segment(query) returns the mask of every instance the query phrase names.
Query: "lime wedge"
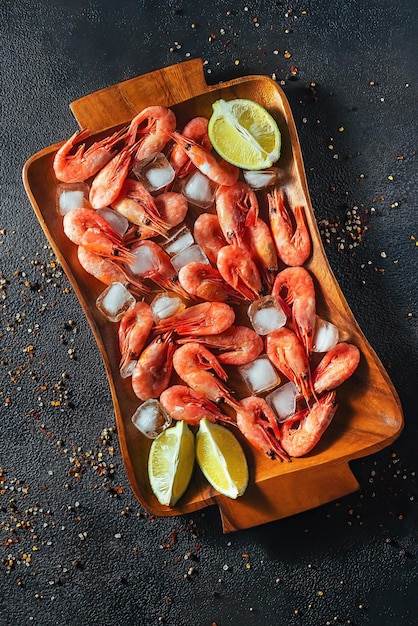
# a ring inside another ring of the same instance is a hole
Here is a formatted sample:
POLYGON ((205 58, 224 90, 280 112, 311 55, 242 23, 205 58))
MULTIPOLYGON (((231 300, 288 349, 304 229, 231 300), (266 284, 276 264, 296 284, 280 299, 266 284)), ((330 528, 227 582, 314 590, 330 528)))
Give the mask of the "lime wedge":
POLYGON ((213 423, 204 418, 200 422, 199 428, 196 438, 196 458, 199 466, 210 485, 221 494, 234 499, 244 494, 248 484, 248 468, 246 458, 242 448, 234 434, 226 428, 218 424, 213 423))
POLYGON ((209 121, 208 130, 209 137, 216 152, 225 160, 245 170, 260 170, 270 167, 279 159, 281 146, 281 135, 276 122, 266 109, 252 100, 238 99, 227 101, 220 99, 213 103, 213 113, 209 121))
POLYGON ((164 505, 174 506, 186 490, 190 481, 194 465, 195 455, 195 446, 194 435, 186 423, 179 420, 176 425, 163 431, 151 444, 148 462, 148 471, 151 488, 160 503, 164 505))

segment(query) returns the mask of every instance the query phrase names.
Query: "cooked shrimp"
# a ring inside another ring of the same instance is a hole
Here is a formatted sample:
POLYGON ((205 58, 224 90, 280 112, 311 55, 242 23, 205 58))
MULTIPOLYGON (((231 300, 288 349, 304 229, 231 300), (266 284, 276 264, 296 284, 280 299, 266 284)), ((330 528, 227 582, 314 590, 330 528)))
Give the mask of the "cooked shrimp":
POLYGON ((169 133, 174 132, 176 128, 176 117, 173 111, 163 106, 150 106, 145 108, 134 117, 131 122, 128 130, 128 134, 132 143, 136 141, 139 135, 139 146, 136 152, 134 159, 136 161, 148 160, 163 150, 170 139, 169 133))
POLYGON ((180 147, 184 149, 193 165, 200 171, 210 179, 220 185, 233 185, 237 182, 239 174, 239 169, 235 166, 230 164, 225 161, 217 161, 214 155, 194 141, 183 136, 177 132, 172 132, 171 137, 180 147))
POLYGON ((290 456, 299 457, 306 455, 314 448, 331 422, 337 409, 337 405, 335 401, 335 391, 322 396, 312 407, 300 411, 281 424, 281 442, 284 449, 290 456))
POLYGON ((202 393, 209 399, 218 404, 224 402, 237 410, 239 404, 232 396, 231 392, 224 383, 227 379, 227 375, 217 359, 208 349, 196 342, 192 342, 181 346, 174 351, 173 362, 174 368, 179 377, 189 386, 195 391, 202 393))
POLYGON ((135 294, 144 295, 148 293, 149 289, 131 274, 128 269, 124 268, 119 264, 109 259, 103 257, 86 249, 79 245, 77 251, 79 261, 84 270, 106 285, 110 285, 114 282, 120 282, 126 285, 129 290, 135 294))
POLYGON ((169 334, 162 336, 157 336, 142 352, 138 360, 132 373, 132 388, 135 394, 139 399, 144 400, 152 398, 158 398, 163 391, 169 386, 173 365, 173 355, 175 346, 169 334))
POLYGON ((132 223, 137 225, 141 228, 136 229, 136 238, 144 239, 152 236, 161 235, 167 237, 166 232, 171 226, 160 214, 154 198, 139 181, 131 179, 127 179, 123 185, 119 195, 112 203, 112 207, 132 223))
POLYGON ((228 284, 242 295, 246 299, 251 300, 255 300, 259 298, 262 291, 262 283, 260 274, 254 262, 246 251, 242 248, 238 246, 227 245, 219 250, 217 258, 217 266, 221 275, 228 284))
POLYGON ((245 238, 245 234, 246 228, 255 224, 258 214, 259 209, 257 197, 254 191, 245 183, 239 181, 231 186, 222 185, 216 190, 215 205, 220 227, 227 242, 231 244, 235 244, 246 247, 245 238))
POLYGON ((106 220, 102 216, 92 209, 81 207, 70 211, 63 216, 63 229, 65 234, 72 242, 100 255, 106 257, 114 259, 116 257, 122 261, 132 262, 133 256, 129 251, 122 243, 122 238, 106 220))
POLYGON ((181 344, 192 341, 203 344, 211 350, 215 349, 217 358, 220 363, 231 365, 242 365, 250 362, 256 359, 263 350, 264 346, 263 339, 255 331, 248 327, 244 326, 231 326, 229 329, 219 334, 202 337, 184 338, 177 340, 181 344))
POLYGON ((153 318, 150 307, 145 301, 140 301, 126 312, 120 321, 118 331, 118 339, 121 356, 120 367, 121 371, 126 371, 133 365, 135 365, 144 347, 153 326, 153 318))
POLYGON ((125 132, 125 128, 116 132, 112 135, 100 141, 93 143, 86 151, 84 143, 79 144, 92 134, 87 128, 74 133, 59 149, 56 154, 53 161, 53 168, 56 178, 62 182, 69 183, 82 182, 94 175, 110 161, 114 155, 116 150, 115 146, 121 138, 121 135, 125 132), (77 146, 75 153, 70 153, 77 146))
MULTIPOLYGON (((191 119, 184 127, 181 134, 186 138, 194 140, 197 143, 201 145, 210 152, 212 149, 212 145, 208 135, 208 119, 205 117, 199 116, 191 119)), ((182 178, 191 172, 194 168, 186 152, 179 144, 175 144, 170 156, 170 162, 176 173, 177 178, 182 178)))
POLYGON ((205 418, 212 422, 231 422, 231 418, 220 411, 216 404, 209 400, 205 395, 200 392, 196 391, 185 385, 174 385, 162 392, 159 401, 163 407, 173 419, 177 421, 182 420, 193 426, 198 426, 201 419, 205 418))
POLYGON ((241 300, 240 294, 233 289, 222 277, 218 270, 207 263, 201 262, 191 262, 184 266, 179 271, 178 276, 180 284, 190 296, 197 297, 210 302, 219 302, 236 301, 241 300))
POLYGON ((287 327, 282 327, 266 335, 266 351, 267 355, 275 367, 297 386, 308 403, 311 395, 315 395, 312 384, 309 363, 306 353, 300 341, 295 333, 287 327))
POLYGON ((240 407, 237 411, 236 416, 237 427, 247 440, 257 449, 268 456, 273 459, 289 460, 289 456, 283 449, 280 443, 280 432, 275 414, 263 398, 254 396, 250 396, 241 400, 239 403, 240 407))
POLYGON ((160 321, 156 328, 158 332, 173 330, 179 335, 199 336, 202 335, 218 334, 228 329, 233 323, 235 319, 235 314, 233 309, 225 303, 217 302, 204 302, 189 307, 179 313, 160 321))
POLYGON ((91 205, 94 209, 98 209, 110 206, 118 198, 128 174, 132 159, 133 154, 137 147, 135 143, 133 146, 125 146, 97 173, 92 182, 89 194, 89 200, 91 205))
POLYGON ((291 307, 292 317, 295 331, 303 344, 307 355, 311 354, 316 321, 316 306, 315 289, 312 277, 308 271, 302 267, 290 267, 283 270, 277 274, 273 285, 272 294, 277 297, 280 302, 284 302, 291 307))
POLYGON ((288 266, 302 266, 308 258, 311 252, 311 241, 308 229, 305 221, 304 210, 302 206, 295 206, 293 211, 296 227, 294 231, 290 215, 286 208, 283 196, 276 187, 271 193, 268 193, 269 214, 271 229, 279 257, 288 266))
POLYGON ((312 380, 316 394, 320 394, 325 391, 331 391, 340 385, 352 375, 358 366, 360 359, 360 352, 357 346, 345 342, 341 342, 327 352, 322 359, 312 374, 312 380))
POLYGON ((169 226, 171 228, 180 224, 186 217, 188 210, 188 202, 185 196, 177 192, 167 191, 159 194, 154 199, 157 209, 162 218, 169 226))
POLYGON ((131 249, 135 256, 135 260, 131 267, 133 274, 149 279, 164 289, 178 293, 182 297, 188 297, 187 293, 179 283, 176 271, 167 252, 159 245, 153 241, 149 240, 145 240, 134 243, 131 249))
POLYGON ((268 287, 271 287, 278 270, 278 260, 275 246, 270 229, 266 223, 261 219, 257 218, 254 225, 246 229, 246 240, 248 241, 252 256, 257 266, 264 281, 268 287))
POLYGON ((193 232, 195 241, 199 244, 206 254, 208 258, 212 263, 216 264, 218 251, 227 244, 220 227, 219 221, 216 215, 208 213, 201 213, 194 222, 193 232))

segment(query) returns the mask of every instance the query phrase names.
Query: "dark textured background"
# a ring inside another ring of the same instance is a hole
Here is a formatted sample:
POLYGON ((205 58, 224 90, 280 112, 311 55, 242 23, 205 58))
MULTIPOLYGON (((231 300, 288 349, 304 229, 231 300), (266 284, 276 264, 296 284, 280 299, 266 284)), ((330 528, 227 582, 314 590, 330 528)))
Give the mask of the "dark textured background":
POLYGON ((417 13, 415 0, 270 2, 208 2, 129 0, 66 1, 4 0, 0 4, 2 81, 0 271, 2 295, 0 417, 0 623, 19 626, 65 624, 209 626, 243 625, 412 625, 417 623, 417 375, 418 369, 417 252, 417 13), (335 274, 359 324, 389 372, 404 406, 405 430, 392 447, 351 464, 362 490, 340 500, 298 516, 224 537, 216 507, 181 518, 153 519, 135 501, 128 485, 119 450, 110 395, 102 362, 84 315, 39 226, 21 183, 22 165, 33 153, 72 134, 77 127, 67 104, 102 87, 190 58, 202 58, 208 84, 250 74, 272 75, 282 85, 292 107, 301 142, 313 204, 324 233, 325 248, 335 274), (360 231, 352 230, 352 208, 363 222, 360 231))

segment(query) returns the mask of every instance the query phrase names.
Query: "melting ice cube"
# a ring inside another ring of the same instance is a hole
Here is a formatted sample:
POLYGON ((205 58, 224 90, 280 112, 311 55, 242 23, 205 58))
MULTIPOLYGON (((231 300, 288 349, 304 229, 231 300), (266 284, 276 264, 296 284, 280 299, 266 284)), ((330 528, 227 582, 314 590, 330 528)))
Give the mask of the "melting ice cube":
POLYGON ((161 320, 171 316, 185 309, 185 305, 179 296, 166 292, 162 292, 157 295, 150 304, 151 310, 155 323, 158 324, 161 320))
POLYGON ((133 423, 140 432, 149 438, 153 439, 170 426, 172 421, 170 416, 164 409, 157 399, 153 399, 147 400, 139 406, 131 418, 133 423))
POLYGON ((132 170, 137 179, 145 186, 148 191, 152 192, 160 190, 170 184, 175 179, 175 172, 166 157, 163 153, 158 153, 149 161, 141 161, 134 164, 132 170))
POLYGON ((204 263, 209 264, 209 260, 202 248, 198 244, 194 244, 184 249, 178 253, 174 255, 171 259, 172 264, 177 272, 184 266, 192 262, 200 262, 204 263))
POLYGON ((131 376, 136 365, 137 361, 137 360, 132 359, 127 362, 127 363, 122 365, 120 368, 120 376, 123 378, 127 378, 131 376))
POLYGON ((109 207, 105 207, 97 210, 97 213, 103 217, 122 238, 127 231, 129 226, 129 221, 122 215, 113 209, 109 207))
POLYGON ((266 396, 266 400, 268 403, 278 416, 278 421, 282 422, 295 413, 296 407, 296 399, 299 394, 298 390, 295 384, 289 381, 284 384, 266 396))
POLYGON ((169 239, 164 242, 162 246, 168 254, 172 255, 176 254, 180 252, 184 249, 194 244, 194 239, 192 234, 190 230, 186 225, 182 225, 180 228, 176 229, 174 233, 170 234, 169 239))
POLYGON ((151 271, 155 269, 156 265, 156 260, 154 255, 151 249, 145 245, 143 246, 139 246, 131 251, 134 254, 135 258, 134 262, 130 266, 131 271, 139 276, 145 276, 146 273, 151 271))
POLYGON ((82 207, 86 205, 89 193, 89 187, 84 184, 73 184, 71 185, 59 185, 57 192, 58 199, 57 200, 59 213, 63 215, 72 210, 82 207))
POLYGON ((109 321, 116 322, 120 320, 124 314, 128 310, 134 305, 136 301, 134 297, 121 282, 114 282, 97 297, 96 306, 109 321))
POLYGON ((248 309, 248 315, 255 331, 260 335, 265 335, 285 325, 287 319, 277 299, 271 295, 267 295, 251 303, 248 309))
POLYGON ((277 372, 267 356, 268 355, 262 355, 250 363, 237 367, 242 377, 252 394, 257 394, 271 389, 280 384, 280 378, 277 372))
POLYGON ((243 171, 243 176, 245 181, 248 185, 254 189, 258 189, 265 188, 274 184, 278 177, 278 168, 273 167, 264 170, 252 171, 243 171))
POLYGON ((313 352, 326 352, 335 346, 339 340, 339 332, 337 327, 331 323, 317 316, 316 319, 315 331, 313 341, 313 352))
POLYGON ((195 171, 185 180, 182 192, 189 202, 201 208, 208 208, 214 204, 215 194, 217 185, 207 177, 199 171, 195 171))

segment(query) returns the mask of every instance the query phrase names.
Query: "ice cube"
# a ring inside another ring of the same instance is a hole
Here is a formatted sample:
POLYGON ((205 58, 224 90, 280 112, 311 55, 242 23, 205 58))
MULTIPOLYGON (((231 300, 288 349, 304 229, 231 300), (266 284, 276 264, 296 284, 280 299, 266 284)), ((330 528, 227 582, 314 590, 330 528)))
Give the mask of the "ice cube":
POLYGON ((128 229, 129 225, 129 221, 122 215, 113 209, 109 207, 105 207, 97 210, 97 213, 103 217, 122 238, 125 235, 128 229))
POLYGON ((200 262, 204 263, 209 264, 209 260, 202 248, 197 244, 193 244, 174 255, 171 259, 172 264, 177 272, 184 266, 192 262, 200 262))
POLYGON ((280 378, 276 370, 266 355, 262 355, 253 361, 247 364, 238 367, 239 372, 244 381, 252 394, 257 394, 271 389, 280 384, 280 378))
POLYGON ((132 252, 136 258, 130 266, 131 271, 139 276, 145 276, 149 272, 156 268, 156 260, 154 255, 151 249, 147 245, 143 245, 133 249, 132 252))
POLYGON ((137 363, 137 360, 131 359, 126 364, 124 363, 120 368, 120 376, 123 378, 127 378, 131 376, 135 367, 137 363))
POLYGON ((96 301, 96 306, 109 321, 115 322, 119 321, 126 312, 134 305, 136 301, 134 297, 127 289, 124 284, 117 282, 113 282, 99 295, 96 301))
POLYGON ((70 211, 87 205, 89 191, 89 187, 82 183, 78 184, 64 185, 59 185, 57 192, 57 198, 58 210, 61 215, 64 215, 70 211))
POLYGON ((248 315, 255 331, 260 335, 265 335, 285 325, 287 319, 277 299, 271 295, 267 295, 251 303, 248 309, 248 315))
POLYGON ((185 309, 185 305, 179 296, 178 296, 169 292, 162 292, 157 295, 150 304, 151 310, 155 323, 158 324, 162 320, 175 314, 180 312, 185 309))
POLYGON ((273 167, 264 170, 250 171, 243 171, 243 176, 245 181, 248 185, 254 189, 260 189, 265 188, 274 184, 278 177, 278 168, 273 167))
POLYGON ((170 426, 172 421, 170 416, 156 399, 148 399, 137 408, 131 419, 136 428, 143 434, 149 438, 153 439, 170 426))
POLYGON ((139 161, 134 164, 132 170, 137 179, 141 182, 149 192, 154 192, 166 187, 168 185, 175 179, 175 171, 163 153, 158 153, 149 161, 139 161))
POLYGON ((182 225, 180 228, 176 229, 173 233, 169 235, 169 239, 164 242, 162 246, 168 254, 172 255, 176 254, 180 252, 184 249, 194 244, 194 239, 192 234, 190 230, 186 225, 182 225))
POLYGON ((313 352, 326 352, 335 346, 339 340, 339 330, 334 324, 317 316, 313 341, 313 352))
POLYGON ((296 412, 296 399, 299 394, 298 390, 295 384, 289 381, 267 395, 265 399, 276 414, 279 422, 283 422, 296 412))
POLYGON ((183 195, 187 198, 188 201, 196 206, 206 209, 214 204, 215 194, 217 185, 198 170, 185 179, 182 191, 183 195))

